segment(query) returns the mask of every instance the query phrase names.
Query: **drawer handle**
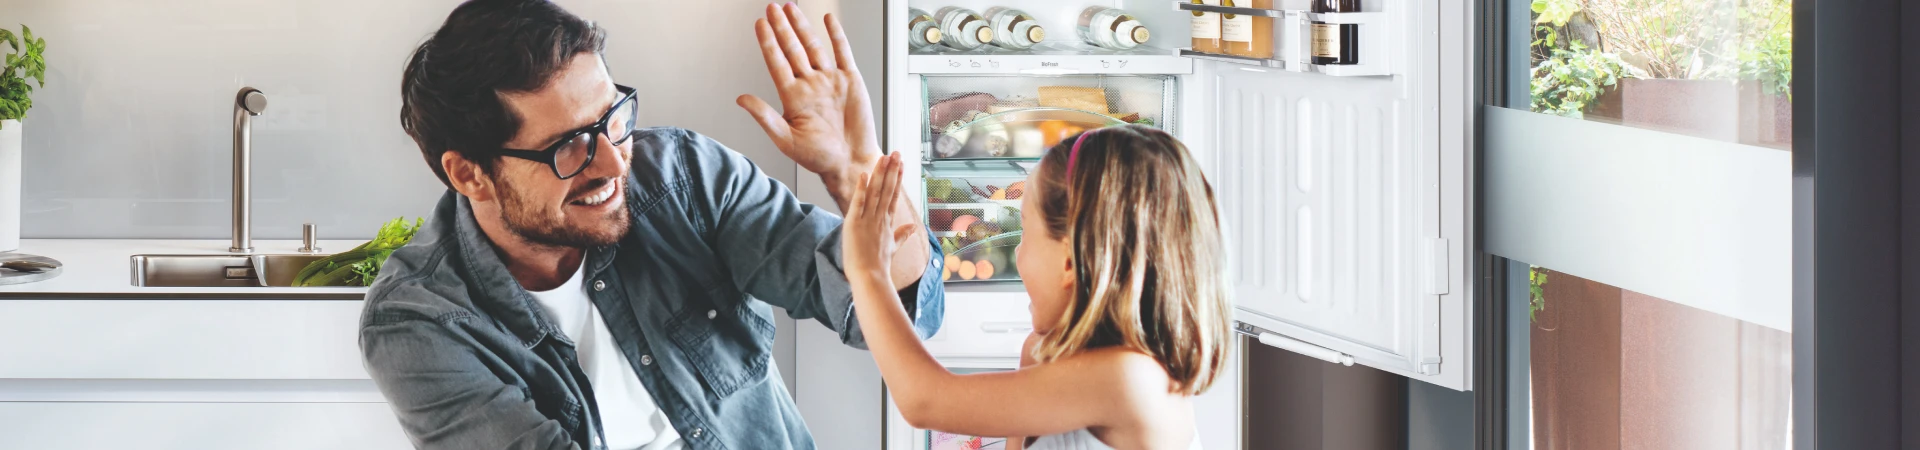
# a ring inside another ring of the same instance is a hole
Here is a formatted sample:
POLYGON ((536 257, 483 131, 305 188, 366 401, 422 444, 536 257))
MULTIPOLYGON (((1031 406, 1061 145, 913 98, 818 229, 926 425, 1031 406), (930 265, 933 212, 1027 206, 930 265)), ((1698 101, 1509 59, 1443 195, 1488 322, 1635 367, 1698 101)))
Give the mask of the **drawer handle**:
POLYGON ((1033 329, 1031 322, 985 322, 980 325, 980 328, 983 332, 1001 334, 1012 333, 1030 333, 1033 329))

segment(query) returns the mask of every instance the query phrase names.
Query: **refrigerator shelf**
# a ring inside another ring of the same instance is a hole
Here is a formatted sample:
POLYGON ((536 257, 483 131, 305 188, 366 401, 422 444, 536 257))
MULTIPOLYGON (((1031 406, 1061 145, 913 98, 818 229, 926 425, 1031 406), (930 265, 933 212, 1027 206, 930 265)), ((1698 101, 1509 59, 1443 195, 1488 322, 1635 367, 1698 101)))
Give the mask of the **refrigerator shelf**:
POLYGON ((1016 52, 1000 50, 959 52, 955 51, 908 55, 908 73, 934 75, 948 74, 1053 75, 1098 74, 1148 74, 1169 75, 1192 74, 1193 61, 1172 54, 1164 49, 1143 46, 1129 51, 1096 50, 1083 48, 1076 50, 1060 50, 1067 46, 1055 43, 1043 43, 1057 48, 1035 52, 1016 52))
POLYGON ((935 176, 943 176, 954 173, 966 175, 986 173, 1012 173, 1022 176, 1027 175, 1039 162, 1041 158, 1001 157, 987 157, 983 158, 953 158, 928 160, 922 163, 928 173, 935 176))
POLYGON ((1016 208, 1021 208, 1021 200, 1017 199, 1013 200, 988 200, 980 202, 960 203, 952 203, 928 202, 925 207, 930 210, 946 209, 950 210, 955 209, 960 209, 981 210, 989 208, 1009 207, 1016 208))
POLYGON ((1192 3, 1182 1, 1174 1, 1175 10, 1209 12, 1227 14, 1239 14, 1279 18, 1284 16, 1287 10, 1263 9, 1192 3))

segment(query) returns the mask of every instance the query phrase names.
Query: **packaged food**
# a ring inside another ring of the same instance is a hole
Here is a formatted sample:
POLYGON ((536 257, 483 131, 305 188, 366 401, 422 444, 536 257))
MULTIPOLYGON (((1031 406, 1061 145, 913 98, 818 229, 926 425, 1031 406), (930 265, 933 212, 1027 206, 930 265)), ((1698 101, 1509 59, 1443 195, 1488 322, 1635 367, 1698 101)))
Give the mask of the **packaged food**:
POLYGON ((1105 90, 1097 87, 1043 86, 1038 89, 1040 106, 1074 109, 1098 113, 1107 113, 1111 112, 1105 90))

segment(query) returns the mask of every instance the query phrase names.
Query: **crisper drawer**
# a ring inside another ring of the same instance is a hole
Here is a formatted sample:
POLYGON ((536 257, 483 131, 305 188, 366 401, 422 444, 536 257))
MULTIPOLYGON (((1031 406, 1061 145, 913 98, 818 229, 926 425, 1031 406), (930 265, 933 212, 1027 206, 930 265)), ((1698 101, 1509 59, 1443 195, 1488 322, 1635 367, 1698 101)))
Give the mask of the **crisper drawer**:
POLYGON ((1019 243, 1022 229, 1020 210, 1027 180, 1021 165, 1009 164, 989 164, 993 169, 976 168, 952 170, 933 167, 924 172, 925 206, 926 222, 941 246, 946 258, 944 281, 957 282, 1018 280, 1018 272, 1014 265, 1014 251, 1019 243))
POLYGON ((1019 283, 1000 284, 958 286, 949 289, 945 296, 947 306, 942 328, 924 343, 930 352, 941 361, 991 361, 1009 368, 1017 366, 1021 346, 1032 328, 1028 297, 1019 283))
POLYGON ((1035 158, 1063 137, 1083 129, 1126 123, 1147 124, 1174 132, 1177 123, 1178 99, 1177 77, 1164 75, 986 76, 930 76, 923 76, 922 144, 926 161, 947 159, 1035 158), (987 146, 979 136, 990 132, 982 130, 999 131, 1005 135, 1005 142, 995 142, 999 146, 987 146), (1002 116, 1030 110, 1050 110, 1042 117, 1008 117, 1002 116), (940 138, 960 130, 973 130, 974 136, 944 140, 940 138), (1062 112, 1088 112, 1091 118, 1076 118, 1058 114, 1062 112))

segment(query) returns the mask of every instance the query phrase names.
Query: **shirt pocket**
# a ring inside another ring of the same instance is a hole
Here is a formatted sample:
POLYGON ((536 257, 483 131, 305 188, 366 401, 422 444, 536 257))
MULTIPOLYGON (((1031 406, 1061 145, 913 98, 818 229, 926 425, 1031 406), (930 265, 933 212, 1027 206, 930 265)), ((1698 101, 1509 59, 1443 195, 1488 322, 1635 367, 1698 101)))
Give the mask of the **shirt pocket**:
POLYGON ((770 319, 749 305, 746 297, 726 282, 705 290, 704 297, 683 302, 680 310, 674 313, 669 326, 671 338, 707 388, 711 401, 725 398, 742 388, 765 380, 771 359, 771 349, 774 326, 770 319))

